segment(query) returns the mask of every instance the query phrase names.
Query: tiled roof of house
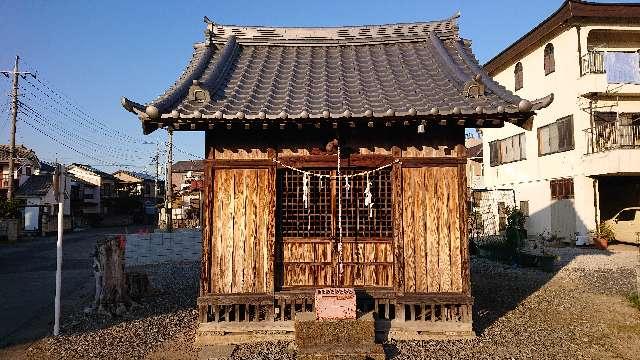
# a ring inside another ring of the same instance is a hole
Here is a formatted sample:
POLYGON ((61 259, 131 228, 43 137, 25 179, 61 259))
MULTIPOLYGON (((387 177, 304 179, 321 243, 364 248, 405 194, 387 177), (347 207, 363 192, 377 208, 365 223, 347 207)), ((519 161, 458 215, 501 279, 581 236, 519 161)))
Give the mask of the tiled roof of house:
POLYGON ((53 173, 55 170, 55 166, 47 162, 41 161, 40 162, 40 171, 42 172, 53 173))
POLYGON ((16 196, 21 197, 43 196, 47 194, 53 184, 53 176, 50 174, 46 174, 44 175, 32 175, 20 186, 16 192, 16 196))
MULTIPOLYGON (((33 168, 40 169, 40 162, 37 156, 33 150, 28 148, 23 145, 15 145, 15 151, 16 163, 20 164, 24 164, 29 163, 33 168)), ((8 162, 10 157, 10 145, 6 144, 0 144, 0 162, 8 162)))
POLYGON ((200 171, 200 173, 204 169, 202 160, 186 160, 182 161, 178 161, 172 164, 172 172, 176 173, 177 172, 200 171))
POLYGON ((482 158, 483 154, 483 147, 482 143, 475 145, 467 149, 467 158, 482 158))
POLYGON ((431 120, 470 118, 513 122, 521 125, 536 110, 546 106, 552 101, 552 96, 532 102, 516 96, 494 81, 480 67, 471 50, 469 42, 459 38, 457 16, 445 20, 419 23, 329 28, 295 28, 249 27, 208 24, 205 43, 195 44, 192 60, 176 83, 158 98, 145 105, 122 98, 124 108, 140 116, 145 134, 165 126, 188 130, 211 128, 215 123, 234 121, 241 123, 252 121, 302 122, 326 119, 377 120, 420 118, 431 120))
POLYGON ((138 179, 138 181, 150 180, 154 180, 156 179, 152 175, 140 172, 133 171, 127 170, 119 170, 113 173, 114 176, 119 173, 123 173, 128 175, 134 178, 138 179))
POLYGON ((89 165, 76 163, 71 164, 67 167, 77 167, 86 171, 94 173, 94 174, 99 176, 104 179, 107 179, 117 181, 118 179, 114 176, 113 175, 97 169, 89 165))

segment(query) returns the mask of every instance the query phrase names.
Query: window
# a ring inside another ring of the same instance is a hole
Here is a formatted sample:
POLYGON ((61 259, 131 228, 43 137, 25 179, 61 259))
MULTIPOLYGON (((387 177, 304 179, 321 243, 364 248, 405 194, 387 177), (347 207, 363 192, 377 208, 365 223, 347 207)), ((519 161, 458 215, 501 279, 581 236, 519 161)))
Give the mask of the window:
POLYGON ((529 216, 529 204, 528 200, 526 201, 520 201, 520 205, 519 207, 520 211, 525 215, 523 216, 529 216))
POLYGON ((32 174, 32 170, 31 166, 25 166, 25 175, 27 176, 31 176, 32 174))
POLYGON ((518 62, 515 66, 514 72, 515 84, 515 91, 519 90, 519 89, 523 88, 523 68, 522 63, 518 62))
POLYGON ((104 197, 110 197, 112 194, 112 184, 108 183, 103 183, 102 185, 101 196, 104 197))
POLYGON ((574 149, 573 126, 573 116, 568 116, 563 118, 562 118, 551 124, 538 128, 538 153, 540 156, 550 154, 567 151, 574 149))
POLYGON ((507 208, 505 202, 498 202, 498 218, 499 222, 498 223, 499 227, 499 231, 503 231, 506 230, 507 218, 507 208))
POLYGON ((551 199, 554 200, 570 199, 574 198, 574 186, 572 178, 565 178, 563 179, 557 179, 551 180, 550 184, 551 192, 551 199))
POLYGON ((518 161, 526 159, 526 138, 524 133, 512 136, 505 139, 493 141, 489 143, 490 151, 490 166, 496 166, 502 164, 518 161))
POLYGON ((616 218, 617 221, 634 221, 636 214, 636 210, 632 209, 627 209, 629 210, 624 210, 620 212, 616 218))
POLYGON ((549 43, 545 46, 544 51, 544 66, 545 76, 555 72, 555 68, 554 49, 553 44, 549 43))

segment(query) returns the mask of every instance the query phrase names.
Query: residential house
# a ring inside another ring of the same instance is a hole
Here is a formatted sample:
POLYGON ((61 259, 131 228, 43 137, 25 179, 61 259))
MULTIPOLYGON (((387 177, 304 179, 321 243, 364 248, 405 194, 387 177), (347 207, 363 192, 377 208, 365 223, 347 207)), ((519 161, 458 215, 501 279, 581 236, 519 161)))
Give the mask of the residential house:
MULTIPOLYGON (((54 173, 32 174, 17 190, 15 195, 16 199, 25 201, 23 210, 24 218, 24 231, 28 233, 45 235, 44 234, 57 231, 57 216, 59 207, 58 202, 55 196, 55 191, 53 179, 54 173)), ((61 188, 64 189, 63 198, 63 209, 64 229, 68 230, 72 229, 72 225, 70 200, 68 195, 71 187, 71 181, 64 173, 61 178, 61 188)))
POLYGON ((472 189, 483 187, 483 168, 482 145, 482 139, 478 137, 472 137, 465 139, 465 146, 467 149, 467 158, 466 171, 468 182, 468 187, 472 189))
POLYGON ((90 202, 95 204, 98 214, 102 216, 109 214, 112 210, 113 199, 116 197, 115 190, 118 179, 111 174, 102 171, 88 165, 75 163, 67 166, 67 172, 71 174, 74 178, 82 181, 84 190, 90 189, 87 193, 83 191, 83 198, 87 200, 93 200, 90 202), (87 183, 96 187, 94 188, 84 185, 87 183), (97 188, 97 193, 95 192, 97 188))
MULTIPOLYGON (((13 177, 14 181, 14 189, 17 189, 21 185, 34 173, 38 173, 41 164, 36 154, 33 150, 28 148, 23 145, 16 145, 15 150, 14 169, 14 173, 13 177)), ((6 198, 10 178, 9 171, 10 145, 4 144, 0 144, 0 196, 6 198)))
POLYGON ((100 209, 100 187, 90 182, 86 181, 71 175, 70 180, 71 185, 70 194, 71 210, 74 226, 85 226, 97 223, 99 220, 101 214, 100 209))
POLYGON ((179 191, 191 187, 192 181, 202 180, 204 172, 202 160, 185 160, 176 162, 172 166, 172 184, 174 188, 174 191, 179 191))
POLYGON ((545 20, 485 64, 484 68, 494 79, 519 96, 526 98, 535 98, 553 92, 556 98, 549 107, 537 113, 530 132, 509 124, 503 128, 483 129, 484 180, 487 189, 512 189, 515 204, 528 215, 527 226, 530 234, 549 233, 571 241, 577 235, 584 235, 601 221, 612 217, 623 207, 640 206, 640 75, 638 51, 640 47, 640 4, 598 3, 569 0, 545 20))
POLYGON ((145 199, 154 199, 163 196, 164 191, 163 190, 164 182, 159 181, 154 177, 148 174, 126 170, 118 170, 112 174, 119 180, 119 191, 129 194, 139 196, 145 199))

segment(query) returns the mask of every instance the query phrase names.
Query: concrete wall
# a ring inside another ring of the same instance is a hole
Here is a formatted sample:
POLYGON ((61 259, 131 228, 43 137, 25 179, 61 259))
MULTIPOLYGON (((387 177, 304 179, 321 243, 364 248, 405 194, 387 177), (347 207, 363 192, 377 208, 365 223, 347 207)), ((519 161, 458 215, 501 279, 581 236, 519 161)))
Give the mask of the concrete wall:
POLYGON ((178 231, 170 233, 128 234, 126 238, 125 262, 126 266, 142 265, 166 262, 193 261, 199 261, 201 257, 201 231, 178 231))
MULTIPOLYGON (((510 188, 515 190, 517 201, 529 201, 530 217, 528 221, 529 233, 551 232, 554 213, 557 214, 557 201, 552 200, 550 194, 550 180, 561 178, 573 178, 575 198, 570 205, 575 211, 575 221, 575 231, 583 235, 596 226, 597 221, 594 203, 595 194, 593 177, 600 175, 632 173, 638 170, 640 162, 640 150, 620 150, 587 155, 589 137, 584 130, 591 127, 589 110, 590 105, 600 111, 640 112, 640 102, 636 96, 640 91, 640 85, 625 85, 621 88, 606 83, 606 75, 590 74, 581 77, 580 68, 581 55, 587 54, 588 46, 597 50, 613 50, 596 44, 588 44, 588 33, 594 29, 610 28, 620 30, 640 30, 640 27, 633 28, 616 26, 583 26, 580 32, 573 26, 545 42, 520 59, 516 59, 505 69, 493 75, 494 79, 521 97, 534 100, 553 93, 555 97, 554 101, 549 107, 538 112, 534 119, 532 131, 526 131, 512 124, 506 124, 502 129, 483 129, 484 182, 487 189, 510 188), (575 150, 539 156, 538 149, 537 129, 568 115, 573 116, 575 150), (489 142, 525 132, 526 140, 526 160, 495 166, 489 166, 489 142), (555 72, 545 75, 544 68, 544 48, 548 42, 554 45, 555 72), (613 99, 590 101, 582 95, 592 91, 612 91, 621 96, 613 99), (519 60, 523 66, 523 88, 515 91, 514 67, 519 60), (582 48, 580 54, 578 44, 579 36, 582 48), (632 160, 625 162, 622 158, 632 160)), ((618 46, 614 50, 638 50, 630 45, 629 49, 618 46)))

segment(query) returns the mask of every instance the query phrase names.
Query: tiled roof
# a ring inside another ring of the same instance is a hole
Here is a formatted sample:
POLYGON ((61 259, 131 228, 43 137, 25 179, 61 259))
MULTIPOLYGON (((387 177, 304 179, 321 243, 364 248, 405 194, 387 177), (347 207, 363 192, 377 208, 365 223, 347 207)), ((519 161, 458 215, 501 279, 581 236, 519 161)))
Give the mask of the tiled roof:
POLYGON ((40 161, 40 171, 43 172, 53 173, 55 170, 55 166, 49 163, 42 161, 40 161))
POLYGON ((156 180, 154 179, 156 178, 151 175, 145 173, 127 170, 119 170, 113 173, 114 176, 119 173, 123 173, 135 178, 136 178, 140 181, 149 180, 156 180))
POLYGON ((424 118, 438 120, 444 116, 452 117, 483 118, 489 116, 494 120, 522 123, 533 115, 533 111, 546 106, 552 101, 552 96, 532 102, 519 98, 491 79, 478 64, 468 42, 459 37, 456 16, 446 20, 421 23, 332 28, 280 28, 225 26, 208 23, 206 42, 195 45, 192 60, 177 82, 157 99, 145 105, 122 98, 124 108, 141 116, 145 133, 170 125, 179 129, 181 124, 190 124, 189 130, 224 121, 276 121, 326 119, 424 118))
POLYGON ((17 189, 16 196, 26 197, 33 196, 42 196, 46 195, 53 184, 53 176, 50 174, 43 175, 32 175, 17 189))
POLYGON ((114 176, 111 174, 104 172, 93 167, 89 165, 76 163, 74 163, 70 165, 69 164, 68 168, 75 167, 79 168, 92 173, 99 176, 104 179, 107 179, 117 181, 118 179, 114 176))
POLYGON ((482 158, 483 151, 483 147, 482 143, 475 145, 467 149, 467 157, 470 158, 482 158))
POLYGON ((204 168, 202 160, 187 160, 183 161, 178 161, 172 164, 172 172, 176 173, 177 172, 199 171, 203 171, 204 168))
MULTIPOLYGON (((23 145, 16 145, 15 148, 16 163, 22 164, 29 163, 33 168, 40 169, 40 162, 37 156, 34 151, 28 148, 23 145)), ((10 157, 10 145, 6 144, 0 144, 0 162, 8 162, 10 157)))

